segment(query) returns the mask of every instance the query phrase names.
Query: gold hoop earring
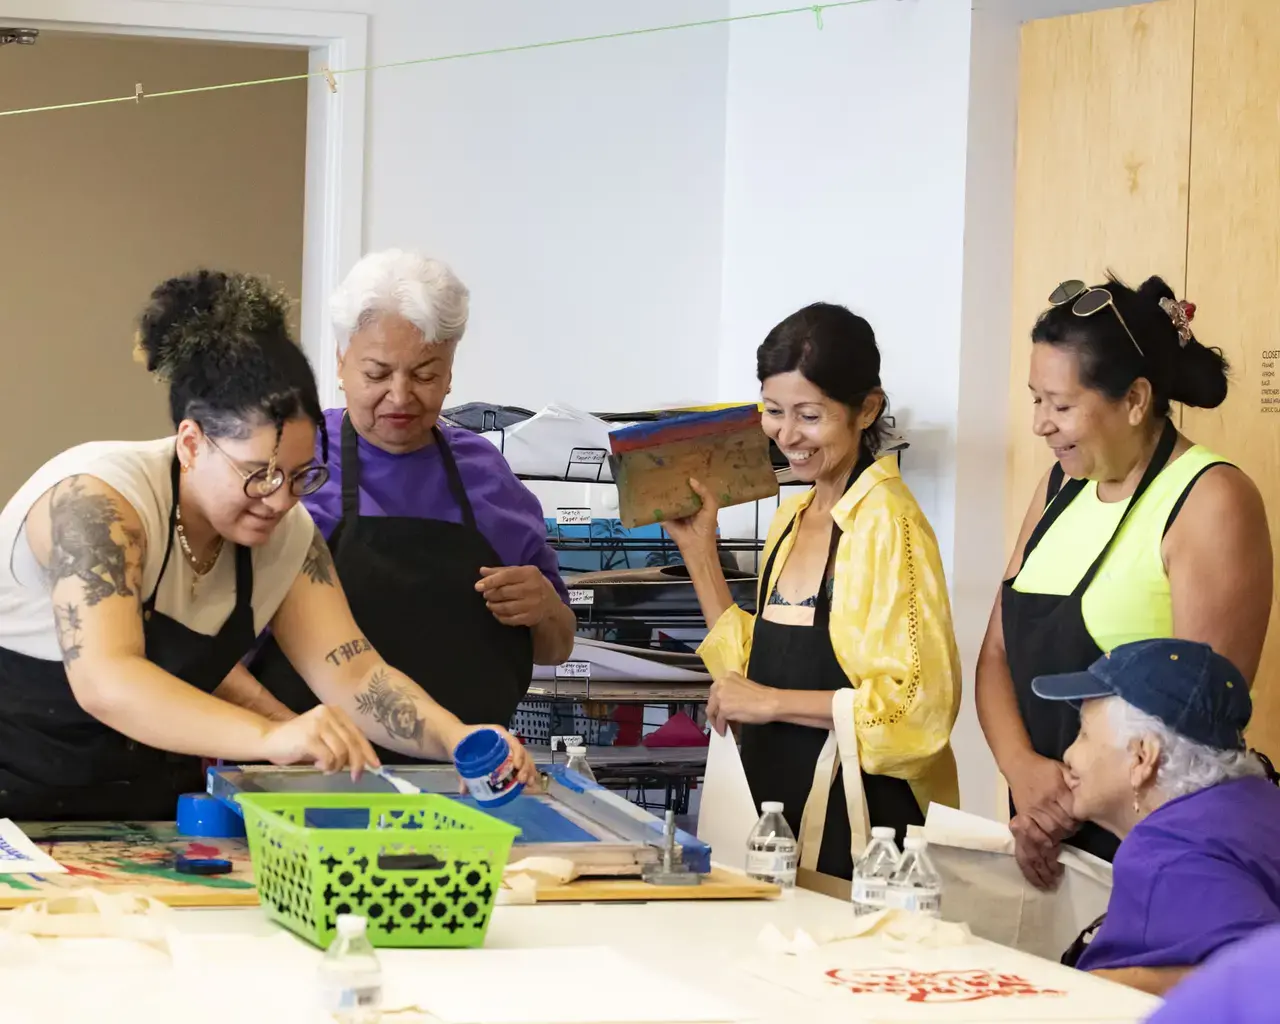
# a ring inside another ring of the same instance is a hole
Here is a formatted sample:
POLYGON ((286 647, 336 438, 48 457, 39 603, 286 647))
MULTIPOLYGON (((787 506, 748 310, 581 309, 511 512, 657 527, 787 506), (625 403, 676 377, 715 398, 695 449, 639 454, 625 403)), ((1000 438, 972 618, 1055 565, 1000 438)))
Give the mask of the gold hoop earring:
POLYGON ((1135 815, 1140 817, 1142 812, 1141 809, 1139 794, 1136 785, 1133 791, 1134 798, 1133 809, 1135 815))

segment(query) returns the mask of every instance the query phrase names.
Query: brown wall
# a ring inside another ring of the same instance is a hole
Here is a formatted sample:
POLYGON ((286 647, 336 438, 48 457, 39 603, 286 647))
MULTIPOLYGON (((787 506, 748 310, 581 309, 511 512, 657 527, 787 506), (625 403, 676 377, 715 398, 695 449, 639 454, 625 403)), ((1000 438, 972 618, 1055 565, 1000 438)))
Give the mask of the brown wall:
MULTIPOLYGON (((163 390, 131 358, 134 322, 152 287, 165 278, 201 265, 266 274, 297 298, 301 285, 307 84, 301 81, 132 103, 0 118, 0 480, 0 505, 48 456, 84 440, 160 437, 171 429, 163 390)), ((35 47, 10 45, 0 49, 0 110, 131 94, 139 81, 147 92, 306 73, 306 51, 165 40, 45 33, 35 47)))

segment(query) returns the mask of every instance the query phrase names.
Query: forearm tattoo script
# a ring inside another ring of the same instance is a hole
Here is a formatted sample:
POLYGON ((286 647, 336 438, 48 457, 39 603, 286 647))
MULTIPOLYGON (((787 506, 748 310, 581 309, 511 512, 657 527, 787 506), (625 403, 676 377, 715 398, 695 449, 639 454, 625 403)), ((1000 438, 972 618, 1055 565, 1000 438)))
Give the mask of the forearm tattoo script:
POLYGON ((387 669, 379 668, 373 672, 367 691, 356 695, 356 704, 359 711, 374 718, 392 737, 421 744, 425 728, 425 722, 411 696, 393 682, 387 669))
POLYGON ((373 650, 372 645, 363 637, 358 637, 329 651, 326 656, 326 660, 336 666, 349 662, 363 653, 373 650))

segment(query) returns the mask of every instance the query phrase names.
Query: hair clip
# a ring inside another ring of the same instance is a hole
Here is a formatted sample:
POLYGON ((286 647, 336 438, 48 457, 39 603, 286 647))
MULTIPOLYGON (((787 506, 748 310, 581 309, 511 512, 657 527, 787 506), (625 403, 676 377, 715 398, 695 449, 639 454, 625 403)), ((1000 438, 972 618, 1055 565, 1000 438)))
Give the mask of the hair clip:
POLYGON ((1195 304, 1184 300, 1176 301, 1166 297, 1159 300, 1159 305, 1169 317, 1178 333, 1181 347, 1185 347, 1192 337, 1190 323, 1194 318, 1196 310, 1195 304))

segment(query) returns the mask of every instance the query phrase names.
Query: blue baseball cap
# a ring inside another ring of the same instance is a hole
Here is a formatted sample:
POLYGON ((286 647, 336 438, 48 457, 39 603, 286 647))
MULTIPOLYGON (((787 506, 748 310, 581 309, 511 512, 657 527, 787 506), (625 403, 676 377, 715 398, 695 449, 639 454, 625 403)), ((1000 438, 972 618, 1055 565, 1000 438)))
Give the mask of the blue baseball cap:
POLYGON ((1195 742, 1220 750, 1246 750, 1244 732, 1253 711, 1248 685, 1239 669, 1204 643, 1163 637, 1120 645, 1093 663, 1087 671, 1036 677, 1032 683, 1033 692, 1041 698, 1078 704, 1084 700, 1115 696, 1164 723, 1175 732, 1195 742))

